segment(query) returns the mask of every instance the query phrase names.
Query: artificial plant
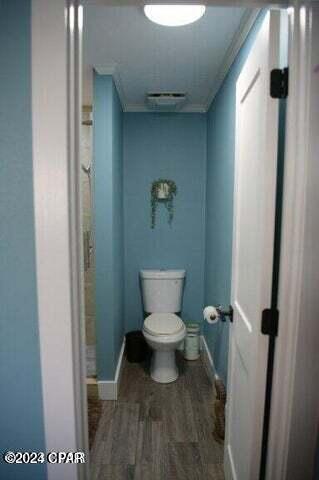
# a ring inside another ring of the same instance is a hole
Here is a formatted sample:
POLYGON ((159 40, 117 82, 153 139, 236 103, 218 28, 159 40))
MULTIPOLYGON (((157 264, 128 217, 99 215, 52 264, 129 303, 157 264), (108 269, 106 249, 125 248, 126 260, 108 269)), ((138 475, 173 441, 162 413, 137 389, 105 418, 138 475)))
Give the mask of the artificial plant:
POLYGON ((158 179, 152 183, 151 188, 151 228, 154 229, 156 222, 156 214, 157 208, 160 203, 163 203, 166 208, 168 212, 168 222, 171 227, 174 215, 174 204, 173 200, 177 193, 177 188, 175 182, 171 180, 163 179, 158 179), (160 191, 163 190, 163 185, 168 186, 165 190, 165 198, 159 198, 160 191))

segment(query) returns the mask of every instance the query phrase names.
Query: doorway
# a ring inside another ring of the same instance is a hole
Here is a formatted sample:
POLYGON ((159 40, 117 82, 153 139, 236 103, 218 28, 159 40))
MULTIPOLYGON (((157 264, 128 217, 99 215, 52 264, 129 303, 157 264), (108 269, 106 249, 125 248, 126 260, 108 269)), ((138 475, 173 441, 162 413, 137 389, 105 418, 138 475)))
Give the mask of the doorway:
MULTIPOLYGON (((38 288, 40 319, 41 362, 43 373, 43 400, 45 408, 46 443, 48 448, 54 448, 56 438, 61 439, 60 446, 80 445, 85 448, 85 427, 82 421, 85 417, 79 379, 81 375, 81 359, 78 346, 78 302, 72 301, 81 297, 76 266, 73 261, 76 256, 80 265, 74 223, 70 228, 65 221, 77 203, 74 173, 79 162, 73 162, 74 146, 77 151, 77 142, 72 130, 70 136, 66 137, 66 120, 61 122, 61 114, 67 103, 73 119, 78 118, 73 109, 78 90, 68 83, 74 81, 73 61, 77 62, 77 44, 66 44, 67 38, 74 38, 74 11, 70 11, 69 22, 66 26, 64 5, 34 0, 35 7, 32 15, 33 43, 34 125, 36 129, 34 163, 34 176, 38 269, 38 288), (71 188, 59 202, 59 212, 56 211, 56 185, 65 186, 70 182, 71 188), (45 279, 49 272, 54 276, 58 265, 61 266, 53 295, 52 286, 48 289, 45 279), (62 430, 60 424, 51 421, 60 401, 65 415, 62 430), (53 64, 51 59, 55 59, 60 81, 51 80, 47 74, 53 64), (43 173, 49 165, 50 182, 46 183, 46 195, 43 197, 43 173), (47 239, 43 232, 51 232, 50 242, 52 255, 48 256, 46 251, 47 239), (67 78, 66 65, 66 52, 70 52, 71 76, 67 78), (40 102, 47 88, 51 92, 46 100, 59 99, 59 102, 40 102), (65 382, 61 388, 61 377, 55 375, 59 365, 63 366, 63 378, 65 382), (43 202, 50 215, 42 216, 43 202), (53 350, 60 351, 59 359, 49 353, 53 350), (72 276, 68 270, 70 257, 73 265, 72 276), (43 50, 43 34, 45 30, 47 41, 43 50), (54 315, 58 304, 62 315, 54 315), (58 157, 56 153, 57 146, 61 147, 58 157), (65 348, 61 348, 61 333, 65 348), (74 431, 74 420, 77 426, 77 435, 74 431), (70 334, 72 329, 74 338, 71 342, 70 334), (52 148, 48 150, 48 139, 52 148), (59 255, 63 251, 67 257, 59 255), (67 154, 70 144, 72 150, 67 154), (44 347, 49 344, 50 350, 44 347)), ((308 256, 303 257, 304 241, 312 238, 310 230, 304 238, 300 225, 300 219, 312 203, 308 195, 304 204, 307 170, 303 167, 314 164, 305 142, 309 118, 307 107, 310 94, 316 69, 315 53, 310 48, 316 37, 316 11, 310 3, 301 8, 296 4, 292 10, 291 29, 293 48, 291 55, 291 97, 288 103, 289 132, 288 147, 289 166, 284 199, 284 243, 286 255, 283 260, 284 268, 280 300, 282 319, 286 334, 284 339, 279 335, 280 353, 276 370, 276 400, 272 432, 270 478, 286 478, 286 469, 294 464, 292 457, 298 458, 298 467, 300 471, 304 466, 309 478, 314 449, 313 423, 309 422, 302 434, 306 448, 301 456, 295 440, 300 438, 300 430, 296 438, 290 428, 291 419, 287 409, 293 399, 296 409, 298 404, 294 401, 304 390, 299 386, 306 380, 308 388, 312 393, 311 375, 315 362, 309 362, 306 375, 302 374, 301 363, 296 370, 296 347, 301 353, 306 335, 310 346, 314 344, 316 333, 311 322, 314 303, 305 303, 306 293, 312 294, 308 283, 303 282, 308 256), (299 327, 301 313, 309 319, 307 334, 299 327), (296 268, 296 261, 302 267, 300 276, 296 277, 296 268), (277 430, 278 421, 283 425, 283 429, 277 430), (294 210, 289 212, 288 205, 295 205, 294 210), (299 115, 302 119, 295 124, 295 120, 299 115), (301 247, 297 253, 295 248, 297 244, 301 247), (283 385, 281 378, 286 378, 287 382, 283 385), (287 349, 287 343, 294 347, 287 349)), ((68 465, 67 469, 72 478, 78 478, 78 468, 68 465)), ((315 418, 312 402, 307 413, 307 420, 315 418)), ((55 467, 49 465, 48 469, 54 479, 55 467)), ((307 347, 307 359, 313 358, 312 351, 307 347)), ((65 468, 60 466, 59 479, 65 468)), ((315 393, 310 397, 315 400, 315 393)))
MULTIPOLYGON (((264 150, 273 160, 273 169, 264 171, 259 189, 250 189, 248 171, 240 179, 248 193, 243 214, 248 215, 248 205, 256 199, 258 208, 263 204, 265 183, 274 208, 261 213, 269 219, 262 225, 269 240, 256 261, 251 259, 244 277, 253 276, 252 285, 259 276, 263 292, 272 288, 272 268, 268 269, 267 289, 264 282, 261 258, 267 254, 267 265, 272 266, 275 213, 278 122, 278 100, 268 98, 270 69, 279 64, 280 14, 247 10, 208 7, 201 23, 185 27, 182 33, 149 23, 141 9, 128 7, 88 7, 84 17, 87 21, 84 37, 84 95, 90 96, 94 114, 94 194, 96 251, 97 349, 97 388, 103 411, 92 447, 92 468, 97 478, 119 471, 137 475, 141 467, 150 474, 165 475, 153 458, 162 458, 161 466, 177 479, 179 474, 191 478, 195 467, 202 469, 201 478, 226 474, 226 478, 255 478, 260 462, 266 378, 261 379, 258 387, 254 373, 250 385, 235 381, 233 366, 228 364, 228 336, 238 330, 240 321, 235 311, 235 325, 230 325, 224 315, 216 326, 201 320, 204 305, 229 305, 235 239, 239 234, 239 226, 233 222, 233 206, 238 200, 234 183, 237 155, 235 144, 243 119, 236 123, 236 87, 237 91, 237 113, 240 106, 238 88, 241 77, 247 82, 247 92, 254 91, 254 83, 240 74, 253 57, 264 59, 253 76, 259 89, 249 114, 252 118, 248 133, 254 124, 258 129, 255 137, 260 144, 253 152, 261 162, 258 166, 252 159, 249 169, 258 177, 258 170, 263 168, 264 150), (198 322, 200 330, 200 364, 180 363, 180 376, 174 385, 166 387, 148 384, 150 371, 147 363, 135 368, 127 363, 124 353, 124 333, 143 329, 143 297, 140 292, 139 270, 154 269, 186 269, 186 278, 181 315, 183 323, 198 322), (152 210, 152 185, 159 181, 175 185, 176 196, 171 206, 171 223, 167 221, 163 204, 152 210), (234 397, 237 410, 249 403, 254 405, 253 385, 258 393, 258 411, 251 425, 242 411, 236 419, 229 408, 234 397), (236 452, 242 445, 252 462, 246 471, 241 463, 236 466, 234 452, 229 458, 229 446, 236 452), (226 434, 226 471, 223 473, 223 444, 225 428, 225 415, 232 419, 226 434), (216 71, 204 61, 211 51, 220 59, 220 67, 216 71), (184 466, 179 448, 190 452, 188 462, 184 466), (195 398, 193 390, 197 378, 203 381, 196 386, 203 395, 195 398), (216 38, 210 35, 211 30, 225 41, 216 48, 216 38), (204 425, 208 426, 204 444, 199 441, 204 425), (149 443, 149 452, 145 453, 145 437, 149 443), (226 393, 231 394, 225 411, 226 393), (165 404, 162 397, 163 395, 172 401, 165 404), (254 454, 249 449, 252 442, 255 446, 254 454), (272 138, 272 149, 265 138, 272 138), (179 69, 171 67, 180 60, 179 69), (188 69, 192 74, 184 81, 188 69), (132 430, 126 428, 127 422, 132 424, 132 430), (165 104, 157 102, 165 96, 165 104), (176 403, 182 405, 175 413, 176 403), (253 275, 253 263, 257 269, 253 275)), ((255 326, 248 322, 256 344, 260 336, 261 306, 267 308, 269 301, 256 305, 255 326)), ((249 225, 247 238, 243 240, 246 250, 262 243, 252 239, 253 226, 249 225)), ((265 337, 263 355, 258 351, 261 371, 267 371, 267 350, 265 337)), ((248 289, 251 304, 258 298, 248 289)), ((252 148, 249 134, 243 145, 252 148)))

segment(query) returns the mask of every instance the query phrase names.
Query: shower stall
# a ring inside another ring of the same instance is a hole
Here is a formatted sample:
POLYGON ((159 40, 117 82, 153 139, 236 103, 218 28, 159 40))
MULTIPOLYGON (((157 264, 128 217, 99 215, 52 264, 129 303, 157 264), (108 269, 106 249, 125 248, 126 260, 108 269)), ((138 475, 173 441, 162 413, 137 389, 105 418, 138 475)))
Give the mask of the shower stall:
POLYGON ((92 107, 88 106, 84 106, 82 110, 81 153, 81 180, 82 202, 83 247, 84 277, 85 299, 85 319, 86 341, 86 369, 88 378, 96 378, 96 343, 95 320, 95 264, 94 241, 92 214, 92 157, 92 131, 93 127, 92 114, 92 107))

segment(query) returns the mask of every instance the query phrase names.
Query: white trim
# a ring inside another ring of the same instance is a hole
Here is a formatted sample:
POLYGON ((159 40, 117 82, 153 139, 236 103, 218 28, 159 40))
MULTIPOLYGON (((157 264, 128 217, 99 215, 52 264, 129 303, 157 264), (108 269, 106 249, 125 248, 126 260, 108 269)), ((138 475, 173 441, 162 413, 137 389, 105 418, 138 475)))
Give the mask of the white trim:
MULTIPOLYGON (((84 357, 80 321, 83 316, 83 305, 80 268, 81 261, 79 184, 79 173, 80 165, 77 158, 79 140, 78 135, 80 123, 80 32, 78 26, 78 0, 32 0, 32 110, 33 166, 37 283, 40 353, 46 451, 88 451, 84 357)), ((58 480, 65 478, 76 480, 88 478, 88 463, 80 465, 64 464, 47 464, 48 480, 58 480)))
POLYGON ((280 269, 279 300, 279 334, 276 344, 272 398, 270 433, 267 466, 267 480, 286 480, 293 478, 312 479, 317 436, 319 394, 317 385, 318 371, 318 275, 318 216, 316 211, 317 205, 318 176, 317 157, 314 153, 315 142, 317 142, 318 108, 318 96, 315 92, 311 62, 315 60, 311 57, 313 47, 318 46, 319 26, 319 11, 314 15, 315 4, 306 1, 303 6, 296 2, 295 11, 290 11, 289 93, 287 107, 287 126, 282 234, 282 247, 280 269))
POLYGON ((125 338, 124 338, 119 355, 118 360, 117 366, 115 374, 115 379, 111 381, 98 381, 98 386, 99 398, 102 400, 117 400, 118 396, 121 377, 123 366, 123 362, 125 346, 125 338))
POLYGON ((117 382, 115 381, 99 381, 97 382, 98 386, 98 392, 100 400, 117 400, 117 393, 118 391, 117 386, 117 382))
POLYGON ((210 109, 211 104, 222 84, 234 61, 236 57, 247 37, 255 21, 261 10, 259 9, 252 9, 254 10, 247 9, 241 21, 239 29, 234 36, 232 41, 228 49, 224 58, 221 66, 218 72, 214 81, 213 87, 211 92, 207 98, 204 108, 206 112, 210 109))
POLYGON ((144 104, 129 104, 124 107, 124 111, 127 112, 132 112, 141 113, 139 112, 148 113, 166 112, 171 113, 169 112, 176 113, 206 113, 206 111, 205 106, 196 104, 188 104, 181 108, 177 110, 158 110, 149 108, 144 104))
POLYGON ((213 359, 209 349, 205 338, 203 334, 200 338, 201 349, 201 353, 202 361, 203 361, 206 372, 212 384, 214 384, 214 381, 219 378, 216 372, 216 371, 213 359))

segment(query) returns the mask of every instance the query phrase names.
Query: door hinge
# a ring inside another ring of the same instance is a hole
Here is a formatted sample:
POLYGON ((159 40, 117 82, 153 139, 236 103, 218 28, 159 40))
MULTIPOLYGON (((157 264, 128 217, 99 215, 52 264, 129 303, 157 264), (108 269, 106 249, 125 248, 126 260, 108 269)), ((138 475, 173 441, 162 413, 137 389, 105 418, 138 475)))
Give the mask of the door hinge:
POLYGON ((274 308, 269 308, 271 309, 264 309, 262 313, 262 315, 261 330, 262 334, 272 336, 277 336, 278 332, 279 315, 279 311, 278 310, 274 308))
POLYGON ((289 71, 287 67, 283 69, 272 69, 270 76, 270 95, 272 98, 281 99, 287 98, 288 94, 288 83, 289 71))

